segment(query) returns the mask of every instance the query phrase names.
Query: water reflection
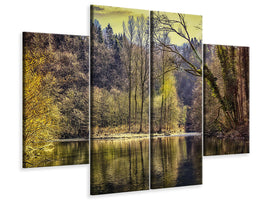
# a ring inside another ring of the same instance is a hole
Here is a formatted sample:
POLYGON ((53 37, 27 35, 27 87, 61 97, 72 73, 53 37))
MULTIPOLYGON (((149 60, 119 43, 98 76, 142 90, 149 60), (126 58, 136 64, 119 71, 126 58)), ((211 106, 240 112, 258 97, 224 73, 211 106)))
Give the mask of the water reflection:
POLYGON ((49 158, 40 163, 38 167, 53 166, 67 165, 82 164, 88 164, 89 162, 89 142, 87 141, 75 141, 71 142, 67 141, 69 142, 54 142, 54 148, 50 155, 48 156, 49 158))
POLYGON ((248 140, 240 139, 233 139, 229 138, 225 139, 221 139, 216 137, 205 137, 204 144, 204 154, 205 156, 212 155, 234 154, 247 153, 249 153, 249 142, 248 140))
POLYGON ((91 171, 90 175, 91 179, 91 194, 101 194, 119 192, 133 191, 140 190, 144 190, 149 189, 149 139, 132 139, 112 140, 91 140, 91 171))
POLYGON ((151 139, 151 189, 162 188, 180 186, 200 184, 202 183, 202 139, 201 135, 197 136, 175 137, 169 137, 155 138, 151 139))

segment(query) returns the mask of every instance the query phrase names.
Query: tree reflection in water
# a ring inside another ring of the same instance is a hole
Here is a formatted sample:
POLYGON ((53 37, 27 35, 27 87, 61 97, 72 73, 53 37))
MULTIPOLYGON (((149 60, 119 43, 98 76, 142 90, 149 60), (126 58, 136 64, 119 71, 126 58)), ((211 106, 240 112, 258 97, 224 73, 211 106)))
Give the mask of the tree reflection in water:
POLYGON ((90 175, 91 179, 91 195, 110 193, 131 191, 144 190, 149 189, 149 139, 128 139, 112 140, 92 140, 91 143, 92 147, 91 150, 91 171, 90 175))
POLYGON ((153 138, 151 141, 151 189, 162 188, 180 186, 193 185, 202 183, 202 141, 201 136, 187 136, 183 137, 173 137, 153 138))

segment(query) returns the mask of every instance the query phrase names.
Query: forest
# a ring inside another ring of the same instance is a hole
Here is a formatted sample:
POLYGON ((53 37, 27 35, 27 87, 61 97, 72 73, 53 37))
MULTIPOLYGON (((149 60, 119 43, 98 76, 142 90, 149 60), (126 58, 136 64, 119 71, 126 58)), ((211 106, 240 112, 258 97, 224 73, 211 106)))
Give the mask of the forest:
MULTIPOLYGON (((158 134, 170 135, 171 134, 178 134, 188 132, 202 132, 202 42, 201 38, 196 38, 193 32, 187 24, 191 19, 187 19, 189 15, 165 13, 163 12, 151 12, 151 31, 152 45, 151 49, 152 53, 151 66, 151 91, 152 95, 151 114, 151 131, 153 135, 158 134)), ((198 32, 201 32, 201 24, 198 28, 198 32)), ((197 17, 201 19, 201 15, 197 17)))
POLYGON ((60 139, 77 138, 89 138, 89 41, 89 37, 85 36, 77 36, 50 34, 34 33, 23 33, 23 141, 24 145, 23 160, 23 167, 33 167, 38 165, 48 159, 54 147, 53 141, 60 139))
POLYGON ((106 27, 102 27, 98 19, 93 17, 91 23, 91 111, 91 119, 92 127, 91 138, 100 137, 107 137, 119 135, 123 137, 123 134, 133 133, 140 134, 148 133, 149 125, 149 52, 150 43, 149 40, 149 17, 142 14, 137 16, 129 15, 126 21, 121 20, 116 24, 121 28, 121 32, 115 34, 109 22, 106 27))
POLYGON ((235 138, 249 138, 249 47, 241 47, 217 45, 204 45, 205 59, 205 85, 204 101, 205 105, 204 116, 204 132, 205 136, 214 136, 222 138, 228 137, 235 138))

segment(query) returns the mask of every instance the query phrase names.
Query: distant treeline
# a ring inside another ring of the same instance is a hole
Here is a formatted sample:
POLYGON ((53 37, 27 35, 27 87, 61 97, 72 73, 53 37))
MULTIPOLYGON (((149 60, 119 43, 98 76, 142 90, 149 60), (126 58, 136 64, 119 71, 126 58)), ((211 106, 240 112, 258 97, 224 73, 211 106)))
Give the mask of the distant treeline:
POLYGON ((149 77, 149 20, 142 15, 138 17, 129 16, 128 21, 122 24, 124 32, 120 34, 114 34, 110 23, 103 30, 100 24, 96 19, 91 22, 91 57, 92 99, 91 110, 92 108, 92 134, 100 134, 106 132, 104 134, 133 132, 137 133, 146 132, 148 133, 149 121, 148 115, 149 103, 148 83, 149 77))
POLYGON ((185 22, 186 16, 177 13, 177 18, 173 19, 161 12, 153 12, 151 21, 152 25, 152 35, 152 58, 151 67, 152 73, 151 77, 152 91, 152 107, 151 112, 152 118, 152 133, 165 133, 188 132, 201 132, 202 128, 202 80, 201 76, 202 72, 201 66, 202 45, 202 41, 188 35, 184 35, 184 33, 188 28, 185 22), (170 33, 174 33, 176 38, 182 39, 187 42, 180 46, 171 42, 170 33), (178 26, 178 30, 175 29, 176 26, 178 26))
MULTIPOLYGON (((170 50, 167 46, 171 46, 169 36, 165 32, 158 29, 152 29, 152 36, 150 39, 149 18, 144 16, 136 17, 129 16, 128 21, 122 24, 123 29, 123 33, 119 34, 114 34, 110 24, 103 28, 96 18, 91 23, 91 66, 92 88, 92 134, 104 134, 130 132, 143 132, 148 130, 149 93, 148 89, 150 56, 149 51, 152 43, 152 58, 151 62, 152 76, 152 106, 151 110, 152 118, 152 132, 184 131, 191 132, 201 132, 202 116, 202 96, 201 63, 195 55, 202 55, 202 42, 195 38, 191 38, 181 46, 172 46, 173 51, 178 51, 180 56, 170 50), (194 67, 195 72, 188 67, 188 62, 194 67), (180 55, 185 59, 183 60, 180 55)), ((152 27, 159 26, 161 22, 152 19, 152 27)))

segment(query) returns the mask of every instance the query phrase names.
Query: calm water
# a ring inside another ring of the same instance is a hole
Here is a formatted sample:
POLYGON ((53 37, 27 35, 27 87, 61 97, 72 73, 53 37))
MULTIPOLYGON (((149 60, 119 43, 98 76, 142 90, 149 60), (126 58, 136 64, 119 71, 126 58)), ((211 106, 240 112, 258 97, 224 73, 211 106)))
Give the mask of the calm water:
MULTIPOLYGON (((99 140, 91 140, 92 149, 91 147, 91 194, 100 194, 150 189, 149 188, 149 139, 145 139, 99 140)), ((188 136, 186 137, 164 137, 151 139, 151 153, 152 157, 151 162, 151 188, 158 188, 180 186, 185 185, 202 184, 202 141, 201 136, 188 136)))
POLYGON ((151 141, 151 154, 152 158, 151 163, 151 189, 162 188, 180 186, 193 185, 202 183, 202 136, 200 135, 198 136, 183 136, 171 137, 153 138, 151 141))
POLYGON ((204 154, 205 156, 212 155, 234 154, 247 153, 249 153, 249 142, 248 140, 240 139, 229 139, 231 138, 225 139, 220 139, 216 137, 205 137, 204 140, 204 154))
POLYGON ((90 175, 91 179, 91 194, 102 194, 109 193, 130 191, 143 190, 149 189, 149 139, 119 139, 97 140, 91 140, 92 149, 91 147, 91 171, 90 175))
POLYGON ((49 156, 49 160, 42 162, 39 166, 39 167, 50 166, 71 165, 78 164, 88 164, 89 162, 89 142, 87 141, 71 141, 73 142, 67 141, 69 142, 54 142, 55 147, 54 148, 54 149, 49 156))

